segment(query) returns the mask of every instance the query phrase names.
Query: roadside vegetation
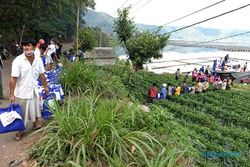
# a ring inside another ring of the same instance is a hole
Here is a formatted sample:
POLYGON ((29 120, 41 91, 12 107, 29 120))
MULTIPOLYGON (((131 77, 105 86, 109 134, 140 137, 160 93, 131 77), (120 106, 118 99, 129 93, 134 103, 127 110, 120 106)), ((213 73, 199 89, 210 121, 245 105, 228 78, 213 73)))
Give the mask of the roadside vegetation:
POLYGON ((152 105, 150 112, 144 112, 139 105, 145 103, 147 88, 154 82, 161 84, 165 82, 169 84, 182 84, 176 82, 173 75, 167 74, 160 75, 142 71, 136 73, 132 73, 129 67, 124 63, 100 67, 93 65, 88 65, 83 62, 74 62, 65 66, 63 72, 61 81, 68 96, 62 109, 58 106, 54 112, 54 117, 43 130, 44 136, 38 144, 34 147, 30 153, 30 158, 36 158, 39 163, 45 166, 59 164, 63 166, 153 166, 222 166, 231 165, 246 166, 250 164, 249 157, 249 144, 250 132, 249 121, 250 115, 248 101, 250 97, 250 92, 233 90, 225 91, 213 91, 211 90, 206 93, 174 97, 168 100, 159 101, 152 105), (204 157, 204 153, 209 152, 238 152, 240 156, 232 157, 204 157))

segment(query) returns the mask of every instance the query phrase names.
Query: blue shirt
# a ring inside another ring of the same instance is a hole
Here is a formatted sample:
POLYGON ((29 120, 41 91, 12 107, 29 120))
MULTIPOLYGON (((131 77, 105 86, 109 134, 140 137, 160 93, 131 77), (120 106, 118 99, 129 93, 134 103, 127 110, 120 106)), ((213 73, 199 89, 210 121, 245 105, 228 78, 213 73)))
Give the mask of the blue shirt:
POLYGON ((164 87, 162 87, 160 93, 160 99, 166 99, 167 93, 167 89, 164 87))

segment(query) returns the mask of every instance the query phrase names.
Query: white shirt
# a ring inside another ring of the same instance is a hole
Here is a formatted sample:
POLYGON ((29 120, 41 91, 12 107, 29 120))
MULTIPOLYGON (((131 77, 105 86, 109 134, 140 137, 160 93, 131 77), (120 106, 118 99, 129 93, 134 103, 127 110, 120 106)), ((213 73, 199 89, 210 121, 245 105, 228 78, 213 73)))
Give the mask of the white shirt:
POLYGON ((51 56, 52 53, 56 53, 56 48, 55 44, 50 44, 48 47, 47 55, 51 56))
POLYGON ((36 47, 35 52, 34 50, 34 54, 35 56, 40 58, 41 57, 41 53, 39 49, 39 48, 36 47))
POLYGON ((33 60, 32 66, 24 54, 22 54, 17 57, 14 60, 12 64, 12 69, 11 76, 13 77, 17 77, 17 81, 14 93, 15 97, 17 97, 23 99, 32 99, 34 95, 34 91, 38 97, 39 94, 38 93, 38 84, 37 79, 39 78, 39 74, 43 74, 45 71, 42 60, 39 58, 35 57, 34 62, 33 60))

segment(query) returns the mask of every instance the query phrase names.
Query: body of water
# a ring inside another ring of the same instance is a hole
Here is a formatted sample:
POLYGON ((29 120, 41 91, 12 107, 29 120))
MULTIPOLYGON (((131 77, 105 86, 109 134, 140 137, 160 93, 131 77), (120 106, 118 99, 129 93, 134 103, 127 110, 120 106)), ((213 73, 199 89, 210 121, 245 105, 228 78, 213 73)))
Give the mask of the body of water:
MULTIPOLYGON (((241 64, 241 68, 247 61, 249 65, 248 70, 250 69, 250 52, 236 52, 222 51, 215 49, 203 48, 181 47, 168 46, 168 47, 164 49, 163 56, 161 59, 152 59, 150 63, 145 64, 144 67, 150 71, 157 73, 175 73, 175 72, 178 68, 183 72, 189 72, 193 70, 195 68, 199 69, 203 66, 210 66, 211 69, 213 65, 213 61, 216 59, 219 61, 224 58, 227 54, 229 54, 229 58, 231 61, 231 65, 241 64)), ((123 59, 126 59, 126 55, 120 57, 123 59)))
POLYGON ((145 64, 145 68, 156 73, 165 73, 163 72, 171 73, 175 73, 175 72, 178 68, 183 72, 189 72, 193 70, 195 68, 199 69, 203 66, 210 66, 211 69, 213 65, 213 61, 216 59, 219 61, 223 59, 228 53, 229 55, 230 65, 231 65, 241 64, 241 68, 247 61, 250 67, 250 52, 236 52, 220 51, 213 49, 198 49, 197 47, 197 50, 189 49, 187 49, 187 51, 182 50, 181 52, 172 50, 166 51, 163 53, 163 57, 160 59, 152 59, 151 63, 149 63, 145 64))

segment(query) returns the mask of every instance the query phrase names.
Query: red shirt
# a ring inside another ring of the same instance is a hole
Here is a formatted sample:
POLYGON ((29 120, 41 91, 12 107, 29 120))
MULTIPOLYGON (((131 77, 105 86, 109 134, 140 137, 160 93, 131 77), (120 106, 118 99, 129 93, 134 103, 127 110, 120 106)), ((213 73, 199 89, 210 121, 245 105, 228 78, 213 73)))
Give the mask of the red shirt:
POLYGON ((156 98, 157 96, 158 91, 156 87, 151 87, 150 89, 149 87, 148 93, 148 97, 152 98, 156 98))

